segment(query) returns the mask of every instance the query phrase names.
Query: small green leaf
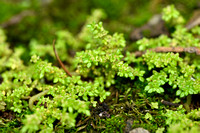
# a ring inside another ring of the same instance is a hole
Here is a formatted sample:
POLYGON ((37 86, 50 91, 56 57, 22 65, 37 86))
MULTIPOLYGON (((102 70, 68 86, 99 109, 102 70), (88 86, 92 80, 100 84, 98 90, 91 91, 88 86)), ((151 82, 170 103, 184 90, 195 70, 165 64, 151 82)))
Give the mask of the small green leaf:
POLYGON ((181 90, 177 90, 176 94, 178 97, 181 93, 181 90))
POLYGON ((145 115, 145 119, 147 119, 152 120, 153 118, 151 114, 150 113, 146 113, 145 115))
POLYGON ((158 102, 151 102, 151 105, 152 109, 158 109, 158 102))
POLYGON ((87 62, 87 67, 90 68, 92 64, 91 63, 90 61, 88 64, 87 62))
POLYGON ((57 83, 58 82, 58 78, 56 78, 58 77, 54 78, 53 83, 57 83))
POLYGON ((44 77, 44 72, 42 70, 39 76, 40 79, 44 77))

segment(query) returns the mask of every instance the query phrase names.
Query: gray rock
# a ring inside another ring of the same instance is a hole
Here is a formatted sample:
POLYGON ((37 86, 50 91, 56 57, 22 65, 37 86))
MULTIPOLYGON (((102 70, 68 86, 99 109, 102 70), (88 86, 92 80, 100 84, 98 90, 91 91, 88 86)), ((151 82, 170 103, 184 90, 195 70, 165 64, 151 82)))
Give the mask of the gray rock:
POLYGON ((147 130, 142 128, 136 128, 132 130, 128 133, 151 133, 147 130))

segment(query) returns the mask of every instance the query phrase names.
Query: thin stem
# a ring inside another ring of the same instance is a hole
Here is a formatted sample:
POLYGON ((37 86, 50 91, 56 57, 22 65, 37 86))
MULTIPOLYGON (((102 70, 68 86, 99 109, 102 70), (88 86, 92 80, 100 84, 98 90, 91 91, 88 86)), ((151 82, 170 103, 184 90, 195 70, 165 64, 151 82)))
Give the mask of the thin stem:
POLYGON ((63 63, 60 59, 55 48, 55 40, 53 40, 53 47, 55 55, 59 63, 66 73, 71 77, 72 77, 72 76, 68 70, 66 68, 63 63))
POLYGON ((170 101, 161 100, 161 103, 165 105, 178 107, 178 106, 182 105, 181 104, 169 102, 170 101))
POLYGON ((33 96, 29 99, 29 106, 30 110, 33 110, 33 105, 36 100, 42 96, 46 95, 48 92, 48 90, 44 90, 44 91, 37 94, 33 96))
POLYGON ((184 105, 187 112, 191 111, 190 110, 190 106, 192 99, 192 95, 189 94, 187 97, 187 100, 185 104, 184 105))

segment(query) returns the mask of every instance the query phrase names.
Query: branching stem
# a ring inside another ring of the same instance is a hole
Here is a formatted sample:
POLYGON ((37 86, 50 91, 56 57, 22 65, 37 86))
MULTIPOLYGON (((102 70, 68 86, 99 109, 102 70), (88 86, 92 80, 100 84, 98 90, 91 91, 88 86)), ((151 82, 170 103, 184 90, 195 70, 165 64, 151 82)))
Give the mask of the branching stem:
MULTIPOLYGON (((157 53, 162 52, 171 52, 182 53, 180 52, 194 53, 198 55, 200 55, 200 49, 196 47, 190 47, 186 48, 180 47, 156 47, 158 48, 147 49, 150 51, 159 52, 157 53)), ((137 57, 141 56, 147 52, 145 51, 137 51, 135 52, 134 53, 136 57, 137 57)))

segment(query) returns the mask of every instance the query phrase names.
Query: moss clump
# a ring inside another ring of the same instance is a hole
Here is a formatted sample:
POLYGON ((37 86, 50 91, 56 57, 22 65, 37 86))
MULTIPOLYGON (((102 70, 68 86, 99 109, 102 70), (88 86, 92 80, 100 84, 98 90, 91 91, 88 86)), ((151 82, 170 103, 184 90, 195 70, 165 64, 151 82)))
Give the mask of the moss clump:
POLYGON ((30 46, 30 62, 24 63, 21 57, 26 52, 26 48, 18 47, 11 49, 6 42, 4 32, 0 30, 0 73, 1 77, 0 88, 0 110, 2 114, 12 111, 12 118, 1 116, 0 125, 4 128, 1 130, 12 130, 8 127, 13 126, 13 132, 16 130, 23 132, 86 131, 90 131, 97 130, 103 132, 123 132, 128 119, 133 118, 133 127, 143 127, 152 132, 159 131, 166 131, 171 132, 174 127, 178 131, 184 131, 191 132, 197 130, 200 123, 199 118, 199 103, 194 100, 194 96, 199 94, 200 90, 199 77, 200 68, 199 61, 199 46, 200 42, 199 35, 199 27, 192 28, 191 30, 184 28, 181 14, 176 10, 174 6, 169 6, 163 10, 163 18, 166 22, 170 31, 171 36, 163 35, 154 39, 143 38, 142 40, 138 40, 135 45, 139 51, 125 51, 126 43, 123 34, 115 33, 111 35, 108 31, 104 29, 103 23, 98 21, 105 16, 102 10, 95 10, 89 18, 80 33, 75 37, 68 31, 61 31, 57 32, 57 38, 56 48, 60 50, 61 60, 72 67, 68 67, 71 73, 67 75, 63 70, 58 67, 53 65, 50 61, 54 62, 51 45, 44 46, 33 40, 30 46), (100 104, 108 103, 106 107, 99 108, 100 104), (107 114, 106 118, 101 116, 103 113, 107 114), (92 21, 96 22, 90 23, 92 21))

